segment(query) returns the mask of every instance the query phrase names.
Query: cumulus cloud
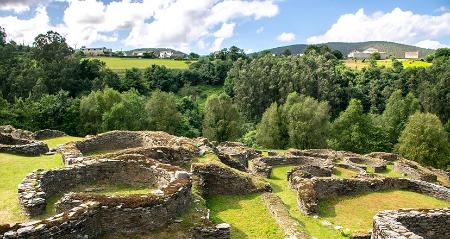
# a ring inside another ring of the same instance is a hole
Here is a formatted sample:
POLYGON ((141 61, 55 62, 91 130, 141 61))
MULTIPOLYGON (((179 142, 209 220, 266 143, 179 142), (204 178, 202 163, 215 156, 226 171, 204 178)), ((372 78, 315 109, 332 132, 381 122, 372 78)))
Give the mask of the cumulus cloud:
MULTIPOLYGON (((187 51, 193 43, 205 48, 215 49, 220 48, 225 39, 232 37, 237 21, 243 18, 257 20, 264 17, 272 17, 278 14, 279 9, 276 0, 193 0, 122 0, 107 2, 96 0, 17 0, 29 8, 31 2, 67 1, 68 5, 64 12, 63 22, 56 26, 51 26, 48 21, 49 17, 44 9, 40 8, 36 12, 34 17, 26 20, 20 20, 15 17, 0 17, 0 22, 15 22, 4 27, 17 32, 10 37, 18 37, 20 32, 11 28, 26 28, 30 25, 35 27, 35 31, 40 33, 51 29, 55 29, 66 37, 69 44, 79 46, 84 45, 88 46, 94 43, 99 42, 121 40, 125 46, 134 47, 171 47, 187 51), (119 39, 118 31, 129 33, 124 39, 119 39)), ((18 2, 11 0, 0 0, 8 2, 13 3, 18 2)))
POLYGON ((52 29, 48 15, 46 10, 44 7, 40 7, 35 10, 35 14, 29 19, 20 19, 14 16, 0 17, 0 26, 3 26, 5 29, 9 40, 13 40, 19 43, 31 44, 36 36, 41 33, 45 32, 52 29))
POLYGON ((64 0, 0 0, 0 11, 12 11, 16 13, 20 13, 28 11, 32 8, 30 7, 38 6, 42 7, 44 4, 50 1, 66 1, 64 0))
POLYGON ((441 48, 450 47, 450 46, 443 44, 438 41, 430 40, 424 40, 417 43, 416 42, 416 46, 424 48, 432 49, 436 49, 441 48))
POLYGON ((296 35, 294 33, 288 32, 284 32, 280 34, 277 38, 278 41, 281 42, 285 43, 294 41, 296 39, 296 35))
POLYGON ((339 17, 336 23, 334 23, 328 31, 321 35, 313 36, 307 39, 307 43, 320 43, 337 41, 355 42, 373 40, 382 40, 413 44, 426 39, 436 39, 440 37, 450 35, 450 13, 446 12, 436 16, 416 14, 410 11, 404 11, 399 8, 396 8, 390 12, 385 13, 379 12, 369 15, 365 14, 364 9, 360 9, 355 13, 346 14, 339 17))

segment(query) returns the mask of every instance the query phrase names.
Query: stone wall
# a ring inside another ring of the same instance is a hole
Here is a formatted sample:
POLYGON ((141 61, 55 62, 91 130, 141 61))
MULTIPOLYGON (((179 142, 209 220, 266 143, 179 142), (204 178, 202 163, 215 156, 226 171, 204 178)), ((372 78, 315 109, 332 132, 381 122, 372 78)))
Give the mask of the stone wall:
POLYGON ((402 173, 406 176, 416 179, 431 182, 436 182, 437 180, 437 176, 432 172, 426 168, 421 166, 417 163, 409 160, 401 159, 395 162, 394 163, 394 170, 396 170, 402 173))
POLYGON ((241 164, 246 168, 248 167, 248 161, 250 160, 261 156, 261 151, 256 150, 252 148, 247 147, 241 143, 233 142, 223 142, 216 146, 218 152, 221 154, 226 155, 232 159, 235 160, 241 164))
POLYGON ((44 143, 40 141, 37 141, 26 138, 16 138, 13 134, 9 133, 0 133, 0 152, 11 153, 22 155, 31 156, 36 156, 48 152, 48 146, 44 143))
POLYGON ((330 177, 332 176, 333 168, 332 166, 325 167, 321 167, 313 165, 305 165, 301 166, 297 166, 290 170, 287 174, 287 180, 289 181, 291 177, 311 178, 314 177, 330 177))
POLYGON ((396 189, 405 189, 424 194, 446 201, 450 201, 450 189, 442 186, 418 180, 412 180, 404 178, 387 178, 383 177, 373 178, 350 178, 346 179, 338 178, 322 178, 314 177, 310 179, 292 176, 289 181, 290 187, 298 191, 298 201, 297 201, 299 209, 306 214, 315 214, 319 212, 318 200, 334 197, 359 194, 359 193, 380 191, 396 189))
POLYGON ((0 133, 7 134, 13 136, 14 138, 18 138, 31 140, 35 139, 33 137, 33 133, 29 131, 20 129, 16 129, 16 128, 10 125, 2 125, 4 126, 0 126, 0 133))
POLYGON ((144 156, 136 156, 132 158, 138 160, 123 160, 119 157, 114 160, 85 161, 85 163, 63 168, 50 170, 46 171, 38 170, 26 176, 22 183, 18 186, 19 200, 24 211, 27 215, 32 216, 39 215, 45 211, 46 204, 46 200, 57 193, 66 191, 78 185, 95 182, 105 182, 113 184, 140 185, 144 184, 150 187, 162 187, 168 184, 174 177, 177 168, 169 165, 165 166, 149 159, 145 160, 144 156))
POLYGON ((273 166, 286 165, 296 165, 303 164, 321 166, 328 166, 332 165, 332 160, 323 158, 316 158, 308 156, 299 156, 288 154, 284 155, 263 157, 257 158, 253 160, 250 166, 250 172, 257 175, 264 177, 270 177, 273 166))
POLYGON ((215 226, 205 227, 197 227, 193 228, 193 238, 196 239, 229 239, 231 236, 231 226, 226 223, 222 223, 215 226))
POLYGON ((40 130, 35 132, 32 134, 33 138, 37 139, 38 140, 46 139, 51 138, 62 137, 67 135, 63 132, 58 130, 44 129, 45 130, 40 130))
POLYGON ((270 185, 262 180, 252 176, 251 175, 226 166, 222 166, 214 163, 208 164, 192 164, 191 172, 197 177, 197 184, 203 195, 228 194, 235 195, 266 191, 271 191, 270 185))
MULTIPOLYGON (((84 160, 90 160, 82 155, 86 154, 93 153, 100 151, 114 150, 116 152, 109 155, 115 156, 123 154, 136 153, 147 155, 156 159, 166 159, 166 161, 172 157, 171 163, 178 163, 173 161, 174 154, 179 154, 176 156, 182 156, 176 160, 186 161, 195 155, 198 155, 199 151, 198 142, 195 140, 182 137, 173 136, 163 132, 143 131, 112 131, 109 132, 89 137, 82 141, 79 141, 66 144, 62 147, 61 151, 65 164, 81 163, 84 160)), ((95 156, 94 158, 99 158, 99 156, 95 156)))
POLYGON ((147 195, 145 198, 141 195, 136 196, 118 197, 96 195, 79 195, 73 200, 79 200, 83 202, 78 206, 48 219, 25 223, 10 225, 0 225, 0 238, 54 238, 67 239, 94 238, 104 233, 111 232, 118 232, 131 233, 142 232, 159 228, 179 217, 189 206, 191 199, 191 183, 189 179, 181 178, 173 181, 162 189, 162 194, 158 196, 147 195))
POLYGON ((421 239, 425 238, 434 239, 446 239, 450 238, 450 208, 444 208, 442 209, 412 209, 390 210, 379 212, 374 218, 372 237, 372 239, 395 239, 402 238, 421 239))

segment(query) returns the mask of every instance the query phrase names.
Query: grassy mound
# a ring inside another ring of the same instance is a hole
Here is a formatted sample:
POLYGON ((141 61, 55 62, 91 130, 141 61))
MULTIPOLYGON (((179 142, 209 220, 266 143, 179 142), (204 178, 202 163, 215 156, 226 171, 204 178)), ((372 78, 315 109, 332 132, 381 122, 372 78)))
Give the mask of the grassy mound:
POLYGON ((450 203, 433 198, 429 196, 413 192, 400 190, 393 191, 377 192, 359 195, 334 198, 327 199, 320 202, 320 216, 329 221, 342 226, 356 232, 366 232, 372 228, 373 216, 378 212, 384 210, 393 210, 403 208, 432 208, 449 207, 450 203))

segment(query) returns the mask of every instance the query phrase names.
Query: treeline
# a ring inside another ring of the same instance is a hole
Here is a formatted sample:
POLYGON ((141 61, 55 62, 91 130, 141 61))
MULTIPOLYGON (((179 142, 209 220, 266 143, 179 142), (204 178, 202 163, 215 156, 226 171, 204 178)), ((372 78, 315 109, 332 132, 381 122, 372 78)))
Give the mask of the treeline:
POLYGON ((240 48, 233 47, 202 57, 186 70, 176 70, 154 65, 144 70, 131 69, 120 75, 110 70, 101 61, 84 59, 66 44, 65 39, 55 32, 38 35, 32 47, 5 41, 4 31, 0 30, 0 124, 12 124, 18 127, 33 130, 48 128, 62 130, 73 135, 87 135, 117 129, 140 130, 160 130, 179 135, 191 137, 204 136, 216 141, 239 140, 254 147, 277 148, 331 148, 362 153, 372 151, 395 151, 426 164, 444 168, 450 163, 448 133, 450 126, 450 49, 438 49, 432 57, 433 65, 428 68, 404 68, 400 62, 394 60, 392 68, 379 67, 372 61, 369 67, 359 71, 346 68, 338 58, 342 55, 326 46, 310 46, 303 56, 293 56, 287 53, 279 57, 265 52, 248 57, 240 48), (209 92, 199 92, 200 88, 223 87, 223 93, 210 95, 206 101, 198 96, 209 92))

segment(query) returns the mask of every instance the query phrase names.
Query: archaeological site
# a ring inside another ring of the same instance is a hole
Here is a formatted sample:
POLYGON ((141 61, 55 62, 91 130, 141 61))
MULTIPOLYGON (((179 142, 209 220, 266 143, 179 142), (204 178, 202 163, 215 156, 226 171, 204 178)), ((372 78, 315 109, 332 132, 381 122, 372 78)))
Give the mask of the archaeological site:
MULTIPOLYGON (((397 190, 418 193, 446 203, 450 202, 450 186, 442 182, 450 181, 450 174, 446 171, 425 167, 392 153, 375 152, 365 155, 326 149, 271 151, 253 149, 236 142, 215 143, 203 138, 188 138, 174 136, 163 132, 141 131, 112 131, 96 135, 90 135, 78 141, 69 142, 49 148, 43 140, 66 136, 62 131, 45 130, 32 133, 9 126, 1 126, 0 131, 0 152, 29 156, 29 160, 40 160, 30 157, 43 154, 60 156, 62 167, 50 169, 38 169, 26 175, 17 187, 17 198, 22 212, 30 220, 0 225, 0 238, 55 238, 68 239, 91 238, 125 238, 144 233, 176 231, 177 238, 214 239, 239 238, 232 235, 238 229, 230 222, 213 220, 207 203, 199 206, 206 198, 217 195, 261 195, 267 220, 271 220, 284 237, 290 239, 313 238, 292 212, 349 238, 394 239, 403 238, 417 239, 421 238, 450 239, 450 208, 402 208, 380 211, 373 216, 372 229, 363 233, 347 232, 345 228, 337 223, 321 219, 321 201, 341 197, 356 197, 373 193, 397 190), (291 209, 275 192, 280 190, 270 183, 274 169, 285 166, 292 166, 281 179, 296 196, 295 206, 291 209), (125 194, 107 194, 101 190, 108 185, 123 185, 128 188, 140 188, 125 194), (351 176, 345 177, 335 176, 338 169, 348 171, 351 176), (382 173, 394 169, 399 175, 395 177, 382 173), (46 214, 53 207, 54 214, 46 214), (108 237, 108 235, 122 235, 122 237, 108 237)), ((171 236, 149 236, 141 238, 174 238, 171 236)), ((248 213, 242 209, 241 214, 248 213)))

